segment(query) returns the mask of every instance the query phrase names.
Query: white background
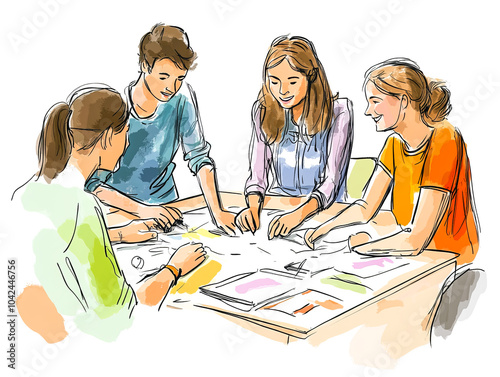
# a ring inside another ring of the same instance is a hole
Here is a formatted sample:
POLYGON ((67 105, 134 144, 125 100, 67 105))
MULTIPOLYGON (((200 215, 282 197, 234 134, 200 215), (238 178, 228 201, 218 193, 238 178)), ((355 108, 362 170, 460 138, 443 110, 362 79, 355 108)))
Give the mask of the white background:
MULTIPOLYGON (((370 66, 388 58, 402 56, 415 60, 426 75, 446 80, 451 91, 454 110, 449 118, 461 131, 467 144, 482 231, 477 266, 487 271, 488 289, 480 298, 470 318, 457 324, 456 330, 447 341, 415 350, 401 359, 394 370, 377 370, 354 365, 349 355, 349 333, 314 348, 305 343, 286 346, 246 332, 211 313, 187 312, 165 312, 135 321, 133 329, 124 332, 116 342, 108 344, 80 335, 73 336, 62 347, 48 346, 20 324, 19 363, 36 375, 60 376, 67 373, 78 376, 111 374, 134 375, 141 373, 168 375, 268 375, 303 374, 360 376, 399 375, 421 376, 453 373, 459 376, 495 370, 499 330, 495 322, 498 312, 498 262, 496 185, 498 181, 498 106, 500 95, 498 7, 492 1, 291 1, 210 0, 202 1, 140 1, 27 0, 1 3, 1 89, 2 129, 0 139, 2 178, 0 189, 2 208, 15 188, 27 180, 37 169, 35 146, 45 113, 55 103, 62 100, 77 86, 90 82, 105 82, 120 91, 138 75, 138 46, 141 36, 157 22, 180 26, 187 31, 192 45, 199 56, 197 68, 188 74, 187 80, 196 91, 206 137, 212 146, 211 156, 216 161, 221 189, 241 191, 248 172, 247 149, 250 133, 250 110, 261 84, 262 66, 268 47, 275 37, 285 34, 304 36, 314 42, 332 88, 354 102, 355 133, 353 157, 377 156, 387 135, 375 133, 373 121, 363 115, 365 102, 361 88, 364 73, 370 66)), ((199 190, 184 161, 177 155, 176 181, 181 197, 198 194, 199 190)), ((9 219, 1 212, 2 252, 4 258, 17 257, 21 270, 30 268, 16 252, 5 233, 9 219)), ((7 345, 6 336, 0 336, 1 350, 7 345)), ((30 223, 14 224, 29 231, 30 223)), ((3 371, 6 361, 0 361, 3 371)))

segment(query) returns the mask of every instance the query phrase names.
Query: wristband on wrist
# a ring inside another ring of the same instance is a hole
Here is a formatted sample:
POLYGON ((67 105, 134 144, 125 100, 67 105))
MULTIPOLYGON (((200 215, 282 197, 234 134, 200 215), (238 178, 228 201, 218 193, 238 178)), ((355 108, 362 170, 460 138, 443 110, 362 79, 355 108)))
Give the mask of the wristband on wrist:
POLYGON ((176 284, 180 276, 180 271, 175 267, 171 265, 164 265, 163 268, 170 270, 174 276, 174 285, 176 284))

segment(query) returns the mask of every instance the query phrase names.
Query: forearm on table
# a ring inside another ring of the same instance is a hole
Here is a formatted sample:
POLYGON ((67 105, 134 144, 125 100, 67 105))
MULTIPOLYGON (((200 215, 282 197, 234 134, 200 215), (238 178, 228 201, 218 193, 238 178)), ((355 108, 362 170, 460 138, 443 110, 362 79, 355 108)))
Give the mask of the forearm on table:
POLYGON ((365 253, 375 252, 387 252, 396 255, 414 255, 418 254, 427 247, 435 233, 449 204, 450 193, 446 191, 433 188, 421 188, 413 222, 402 231, 393 235, 377 240, 365 244, 356 248, 357 251, 365 253))
POLYGON ((402 256, 415 255, 419 254, 424 248, 424 243, 414 236, 408 228, 404 230, 392 235, 372 241, 366 243, 355 247, 354 251, 365 254, 382 254, 402 256))
POLYGON ((354 248, 356 252, 367 254, 383 254, 397 256, 406 256, 417 255, 421 253, 429 243, 429 233, 420 231, 417 229, 408 227, 399 232, 386 237, 371 241, 354 248))
POLYGON ((171 270, 167 268, 163 268, 160 272, 146 280, 139 288, 137 291, 137 297, 140 303, 150 306, 154 306, 160 303, 163 299, 168 293, 171 287, 175 283, 176 278, 171 270))
POLYGON ((357 200, 345 209, 341 211, 338 215, 334 217, 318 227, 316 231, 320 234, 325 234, 334 229, 334 228, 351 226, 352 225, 356 225, 365 224, 371 220, 375 214, 366 206, 366 202, 362 200, 357 200))

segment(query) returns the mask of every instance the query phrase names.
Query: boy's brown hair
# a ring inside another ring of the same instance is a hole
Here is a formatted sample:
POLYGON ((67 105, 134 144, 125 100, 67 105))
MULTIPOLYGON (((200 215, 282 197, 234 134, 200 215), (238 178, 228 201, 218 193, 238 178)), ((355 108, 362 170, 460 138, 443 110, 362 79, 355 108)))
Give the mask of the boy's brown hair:
POLYGON ((143 62, 150 72, 156 60, 167 58, 171 60, 180 68, 186 70, 194 69, 196 65, 194 61, 197 57, 197 55, 190 46, 188 37, 184 30, 178 27, 172 26, 166 26, 163 24, 156 24, 151 30, 142 37, 139 46, 139 63, 142 67, 143 62))

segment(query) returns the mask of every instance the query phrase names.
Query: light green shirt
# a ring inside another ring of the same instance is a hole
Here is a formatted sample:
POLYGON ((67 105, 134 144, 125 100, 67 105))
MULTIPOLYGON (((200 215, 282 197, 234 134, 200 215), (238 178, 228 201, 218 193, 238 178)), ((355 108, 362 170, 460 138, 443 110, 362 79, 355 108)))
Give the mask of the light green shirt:
POLYGON ((107 341, 115 340, 123 329, 130 327, 132 322, 131 313, 137 302, 134 292, 125 279, 119 267, 110 243, 103 214, 96 198, 83 190, 84 180, 80 173, 73 167, 67 167, 64 172, 49 184, 42 178, 33 179, 25 185, 19 193, 22 204, 26 211, 39 213, 49 218, 51 226, 42 228, 35 237, 33 243, 33 250, 35 254, 35 274, 61 315, 72 316, 77 327, 82 331, 107 341))

